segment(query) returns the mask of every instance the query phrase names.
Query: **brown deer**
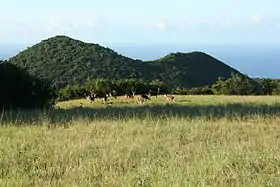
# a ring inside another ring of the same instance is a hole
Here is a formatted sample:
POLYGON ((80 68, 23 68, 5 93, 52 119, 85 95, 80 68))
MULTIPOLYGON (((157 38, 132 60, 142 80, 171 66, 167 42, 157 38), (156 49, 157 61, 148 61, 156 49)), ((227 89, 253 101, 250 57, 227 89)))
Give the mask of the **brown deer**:
POLYGON ((94 98, 98 98, 104 100, 102 101, 106 102, 109 96, 107 93, 100 92, 94 93, 96 92, 92 92, 94 97, 94 98))
POLYGON ((147 100, 151 100, 148 95, 144 94, 142 94, 140 95, 141 99, 147 100))
POLYGON ((170 95, 165 94, 165 96, 167 100, 167 101, 171 102, 174 101, 175 97, 170 95))
POLYGON ((131 99, 133 99, 135 96, 136 91, 135 93, 135 91, 131 91, 132 93, 133 94, 129 93, 125 94, 125 97, 131 99))
POLYGON ((156 93, 154 90, 153 94, 151 89, 150 88, 148 95, 150 99, 152 97, 150 96, 155 96, 157 99, 157 95, 158 96, 160 92, 160 88, 157 88, 157 89, 156 93))
POLYGON ((113 90, 113 91, 109 93, 109 97, 113 97, 113 98, 117 99, 117 94, 115 90, 113 90))
POLYGON ((91 93, 89 94, 84 93, 84 95, 88 101, 89 100, 91 102, 93 102, 95 98, 94 93, 93 92, 89 92, 91 93))

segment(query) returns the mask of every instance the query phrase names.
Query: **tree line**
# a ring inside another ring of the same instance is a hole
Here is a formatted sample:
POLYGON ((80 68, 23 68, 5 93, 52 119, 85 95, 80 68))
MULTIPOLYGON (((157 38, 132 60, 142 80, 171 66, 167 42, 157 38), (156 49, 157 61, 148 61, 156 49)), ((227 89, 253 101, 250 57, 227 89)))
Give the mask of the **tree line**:
POLYGON ((57 88, 53 82, 49 80, 31 75, 24 70, 6 61, 0 61, 0 80, 2 87, 0 94, 0 108, 37 108, 52 107, 56 101, 64 101, 74 99, 84 98, 87 93, 94 92, 105 93, 109 94, 113 92, 117 95, 123 95, 135 92, 138 94, 147 94, 151 93, 151 95, 159 93, 160 94, 181 94, 204 95, 280 95, 280 80, 275 79, 259 78, 254 79, 236 74, 232 74, 230 78, 220 78, 212 85, 202 87, 184 88, 173 88, 164 82, 158 79, 151 81, 147 81, 140 79, 121 79, 117 80, 101 79, 89 79, 82 84, 76 83, 61 88, 57 88))
POLYGON ((280 81, 276 79, 268 79, 264 78, 252 79, 248 77, 241 76, 237 74, 232 74, 230 78, 225 78, 219 77, 215 84, 202 87, 186 88, 171 88, 164 82, 159 80, 155 80, 151 82, 135 79, 121 79, 117 81, 113 81, 104 79, 99 79, 89 80, 82 84, 77 84, 69 85, 59 90, 57 96, 56 101, 62 101, 81 98, 85 96, 83 95, 92 91, 96 92, 100 92, 109 94, 115 91, 119 95, 124 95, 133 91, 137 94, 147 94, 150 92, 156 94, 158 89, 160 90, 159 94, 170 94, 193 95, 276 95, 280 94, 280 81))

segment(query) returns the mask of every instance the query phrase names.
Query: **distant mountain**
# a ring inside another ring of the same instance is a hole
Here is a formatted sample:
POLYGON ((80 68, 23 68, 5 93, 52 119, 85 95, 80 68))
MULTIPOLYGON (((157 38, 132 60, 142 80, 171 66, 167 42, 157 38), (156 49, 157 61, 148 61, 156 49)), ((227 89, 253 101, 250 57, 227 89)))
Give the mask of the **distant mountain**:
POLYGON ((191 87, 202 86, 212 84, 216 81, 218 77, 230 77, 233 72, 241 75, 241 73, 220 61, 202 52, 178 53, 172 53, 162 58, 152 61, 143 61, 130 58, 121 55, 111 49, 101 46, 97 44, 87 43, 64 36, 56 36, 45 40, 19 53, 15 56, 9 59, 10 62, 26 70, 33 75, 50 79, 55 81, 60 87, 77 82, 83 83, 86 79, 103 78, 109 79, 140 78, 149 81, 157 79, 165 82, 173 87, 191 87))

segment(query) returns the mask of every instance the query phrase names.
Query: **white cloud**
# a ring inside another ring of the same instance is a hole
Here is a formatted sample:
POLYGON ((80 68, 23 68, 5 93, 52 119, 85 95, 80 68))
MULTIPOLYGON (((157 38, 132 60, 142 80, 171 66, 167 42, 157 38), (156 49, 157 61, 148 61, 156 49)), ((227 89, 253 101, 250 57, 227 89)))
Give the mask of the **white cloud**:
POLYGON ((155 24, 156 28, 160 30, 165 30, 167 27, 166 23, 162 22, 159 22, 155 24))
POLYGON ((192 29, 209 29, 213 30, 222 29, 227 29, 231 28, 242 29, 249 27, 255 26, 260 27, 266 26, 267 27, 271 27, 270 29, 274 27, 279 27, 280 23, 280 17, 278 18, 267 18, 256 15, 257 16, 252 16, 248 18, 248 17, 244 19, 240 18, 222 17, 199 17, 189 16, 175 19, 166 21, 164 22, 157 22, 156 24, 157 28, 162 30, 177 29, 185 30, 192 29))
POLYGON ((71 25, 73 29, 77 29, 96 28, 101 24, 97 19, 89 16, 83 16, 79 17, 73 18, 69 20, 69 24, 71 25))
POLYGON ((259 24, 263 21, 262 20, 261 16, 253 16, 249 18, 249 22, 253 24, 259 24))
POLYGON ((233 23, 231 22, 233 21, 227 20, 226 21, 222 21, 221 24, 222 27, 231 27, 233 23))
POLYGON ((187 16, 189 17, 184 17, 180 19, 177 22, 177 27, 183 29, 199 28, 204 27, 214 28, 218 26, 220 26, 227 27, 231 25, 231 21, 229 20, 221 20, 216 18, 206 17, 197 17, 187 16))
POLYGON ((15 40, 27 42, 32 42, 56 35, 64 35, 77 36, 77 37, 85 35, 94 37, 98 37, 104 33, 104 22, 92 16, 81 15, 74 17, 67 17, 57 16, 53 16, 43 17, 32 17, 34 18, 26 17, 17 18, 15 17, 0 17, 0 25, 4 26, 0 28, 0 42, 8 42, 11 40, 15 40))

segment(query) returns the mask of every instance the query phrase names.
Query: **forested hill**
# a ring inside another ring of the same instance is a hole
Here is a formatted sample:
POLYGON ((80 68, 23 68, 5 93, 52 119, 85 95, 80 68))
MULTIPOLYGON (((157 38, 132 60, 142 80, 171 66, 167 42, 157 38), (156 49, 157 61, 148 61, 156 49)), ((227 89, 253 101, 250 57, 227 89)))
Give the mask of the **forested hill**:
POLYGON ((101 46, 97 44, 92 44, 86 43, 63 36, 56 36, 43 41, 21 52, 8 60, 12 63, 28 70, 28 72, 37 76, 43 77, 54 80, 59 85, 65 85, 66 83, 83 82, 88 78, 107 78, 111 79, 113 78, 117 79, 124 78, 137 78, 142 76, 143 68, 144 67, 142 63, 120 55, 112 50, 101 46))
POLYGON ((31 74, 36 76, 50 79, 56 82, 59 87, 76 82, 82 83, 88 79, 102 78, 114 80, 129 78, 135 78, 149 81, 157 79, 165 82, 172 87, 194 87, 212 84, 216 81, 218 77, 223 77, 228 78, 233 73, 242 74, 220 61, 202 52, 178 53, 172 53, 160 59, 146 62, 129 58, 121 55, 111 49, 103 47, 97 44, 87 43, 64 36, 56 36, 45 40, 21 52, 8 61, 27 70, 31 74))
POLYGON ((158 78, 166 82, 170 82, 175 86, 179 86, 183 85, 185 87, 197 87, 207 85, 211 85, 216 82, 218 77, 222 77, 229 78, 231 75, 231 73, 238 74, 244 76, 241 73, 222 62, 214 58, 213 57, 202 52, 194 51, 196 52, 182 53, 172 53, 160 59, 148 62, 146 63, 152 64, 157 66, 158 73, 154 75, 154 78, 158 78))

